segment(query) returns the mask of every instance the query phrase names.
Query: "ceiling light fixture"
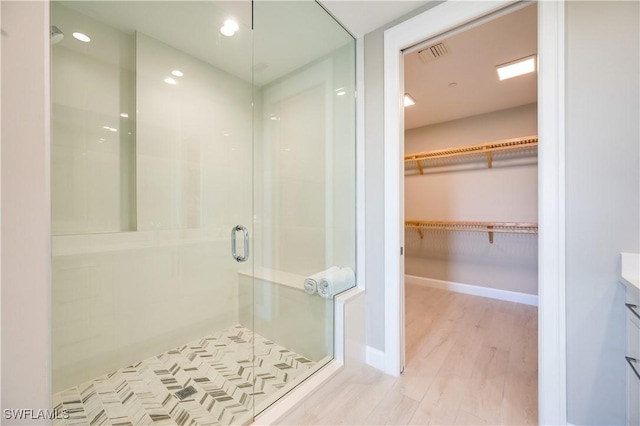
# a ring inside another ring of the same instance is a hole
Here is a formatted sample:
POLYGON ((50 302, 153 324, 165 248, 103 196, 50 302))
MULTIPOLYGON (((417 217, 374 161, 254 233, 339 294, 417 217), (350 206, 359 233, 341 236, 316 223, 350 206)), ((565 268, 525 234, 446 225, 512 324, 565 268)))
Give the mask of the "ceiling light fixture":
POLYGON ((231 19, 227 19, 224 23, 224 25, 220 28, 220 32, 224 35, 228 37, 230 37, 234 35, 239 29, 239 25, 238 24, 235 20, 231 19))
POLYGON ((120 113, 120 117, 124 118, 128 118, 128 114, 123 112, 124 113, 120 113))
POLYGON ((415 100, 407 93, 405 93, 404 96, 404 107, 410 106, 415 104, 415 100))
POLYGON ((181 77, 185 74, 182 71, 178 70, 172 70, 171 73, 173 76, 177 77, 181 77))
POLYGON ((73 37, 82 42, 83 42, 87 43, 91 41, 90 37, 85 34, 78 32, 74 32, 72 35, 73 37))
POLYGON ((532 55, 521 59, 497 66, 497 70, 500 81, 504 80, 529 73, 536 71, 536 55, 532 55))
POLYGON ((170 77, 168 77, 164 79, 164 82, 171 85, 175 85, 177 84, 176 80, 170 77))

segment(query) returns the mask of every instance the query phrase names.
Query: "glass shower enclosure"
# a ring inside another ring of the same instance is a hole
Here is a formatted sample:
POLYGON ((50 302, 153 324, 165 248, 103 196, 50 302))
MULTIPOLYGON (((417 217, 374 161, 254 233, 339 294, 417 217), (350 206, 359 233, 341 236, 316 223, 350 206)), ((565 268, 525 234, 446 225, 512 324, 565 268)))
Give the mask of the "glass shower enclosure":
POLYGON ((70 414, 58 424, 245 424, 332 359, 334 343, 334 296, 355 284, 355 40, 315 1, 52 1, 51 5, 52 156, 52 358, 54 407, 70 414))

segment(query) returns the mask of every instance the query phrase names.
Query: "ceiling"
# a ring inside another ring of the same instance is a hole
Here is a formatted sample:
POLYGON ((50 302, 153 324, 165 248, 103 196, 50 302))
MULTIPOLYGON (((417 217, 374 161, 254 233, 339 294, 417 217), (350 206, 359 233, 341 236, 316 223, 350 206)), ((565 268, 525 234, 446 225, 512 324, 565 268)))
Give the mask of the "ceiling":
POLYGON ((320 3, 357 38, 359 38, 408 13, 429 2, 430 1, 412 0, 389 0, 385 1, 377 0, 319 0, 320 3))
MULTIPOLYGON (((409 129, 536 102, 537 96, 537 75, 531 74, 500 82, 497 76, 495 66, 537 53, 537 23, 536 6, 533 4, 516 11, 438 41, 443 41, 450 51, 448 55, 427 63, 421 63, 416 52, 405 56, 405 89, 416 101, 416 105, 405 108, 405 128, 409 129)), ((322 4, 356 37, 360 37, 428 3, 424 1, 321 0, 322 4)))
MULTIPOLYGON (((85 31, 89 35, 98 25, 91 26, 92 22, 105 24, 129 35, 139 31, 190 55, 258 86, 264 85, 305 65, 314 60, 328 54, 353 40, 327 13, 318 13, 320 9, 314 1, 260 1, 253 5, 253 22, 256 28, 252 33, 252 3, 246 0, 212 1, 71 1, 53 1, 52 25, 57 26, 67 35, 60 44, 70 48, 78 45, 70 35, 76 31, 85 31), (225 20, 233 17, 240 25, 239 31, 232 37, 225 37, 218 32, 225 20), (71 18, 78 11, 83 17, 71 18), (82 24, 88 26, 86 30, 77 27, 82 24)), ((91 46, 97 46, 99 39, 91 42, 91 46)))
MULTIPOLYGON (((537 102, 537 77, 536 72, 502 81, 498 79, 496 66, 537 53, 537 6, 533 4, 456 34, 450 37, 434 41, 444 43, 450 53, 425 63, 418 58, 418 51, 405 55, 405 92, 415 99, 416 105, 405 107, 405 128, 409 129, 537 102)), ((425 48, 434 43, 428 43, 425 48)))
MULTIPOLYGON (((334 25, 330 17, 316 12, 317 5, 308 1, 256 2, 254 6, 256 30, 251 35, 251 3, 246 0, 231 0, 210 2, 159 1, 155 2, 67 1, 54 3, 61 4, 130 34, 138 30, 230 73, 260 86, 270 82, 349 42, 350 37, 334 25), (240 30, 233 38, 219 35, 217 21, 220 25, 231 16, 240 22, 240 30), (261 27, 277 30, 260 32, 261 27)), ((415 53, 405 56, 405 90, 417 101, 416 105, 405 108, 405 128, 413 128, 530 103, 536 101, 537 80, 534 74, 499 82, 494 66, 536 53, 537 26, 535 4, 444 39, 450 54, 427 63, 422 63, 415 53)), ((360 37, 428 3, 424 1, 321 0, 322 4, 356 37, 360 37)), ((75 29, 66 25, 60 28, 68 35, 75 29)), ((67 43, 72 39, 66 36, 63 43, 67 43)))

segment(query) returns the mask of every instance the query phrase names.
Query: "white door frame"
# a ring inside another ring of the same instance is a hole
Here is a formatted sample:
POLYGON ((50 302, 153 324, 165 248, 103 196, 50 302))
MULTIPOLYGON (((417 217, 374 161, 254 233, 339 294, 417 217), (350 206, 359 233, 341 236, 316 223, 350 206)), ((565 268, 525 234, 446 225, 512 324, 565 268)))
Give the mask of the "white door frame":
MULTIPOLYGON (((566 352, 565 293, 564 139, 564 0, 538 1, 538 125, 540 142, 538 157, 539 236, 539 335, 538 339, 539 409, 539 424, 566 424, 566 352)), ((400 250, 404 241, 403 210, 403 183, 404 127, 402 98, 404 92, 402 50, 487 15, 515 2, 511 0, 458 2, 450 0, 385 31, 384 40, 385 210, 385 372, 397 376, 403 368, 404 342, 403 271, 400 250)))

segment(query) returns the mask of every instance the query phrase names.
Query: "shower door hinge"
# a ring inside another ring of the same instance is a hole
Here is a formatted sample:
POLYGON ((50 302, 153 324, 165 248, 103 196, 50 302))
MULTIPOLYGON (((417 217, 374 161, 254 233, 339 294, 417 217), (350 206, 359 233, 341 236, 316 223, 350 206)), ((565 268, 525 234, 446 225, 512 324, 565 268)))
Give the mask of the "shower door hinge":
POLYGON ((404 250, 403 246, 402 245, 400 248, 400 254, 402 257, 404 250))

